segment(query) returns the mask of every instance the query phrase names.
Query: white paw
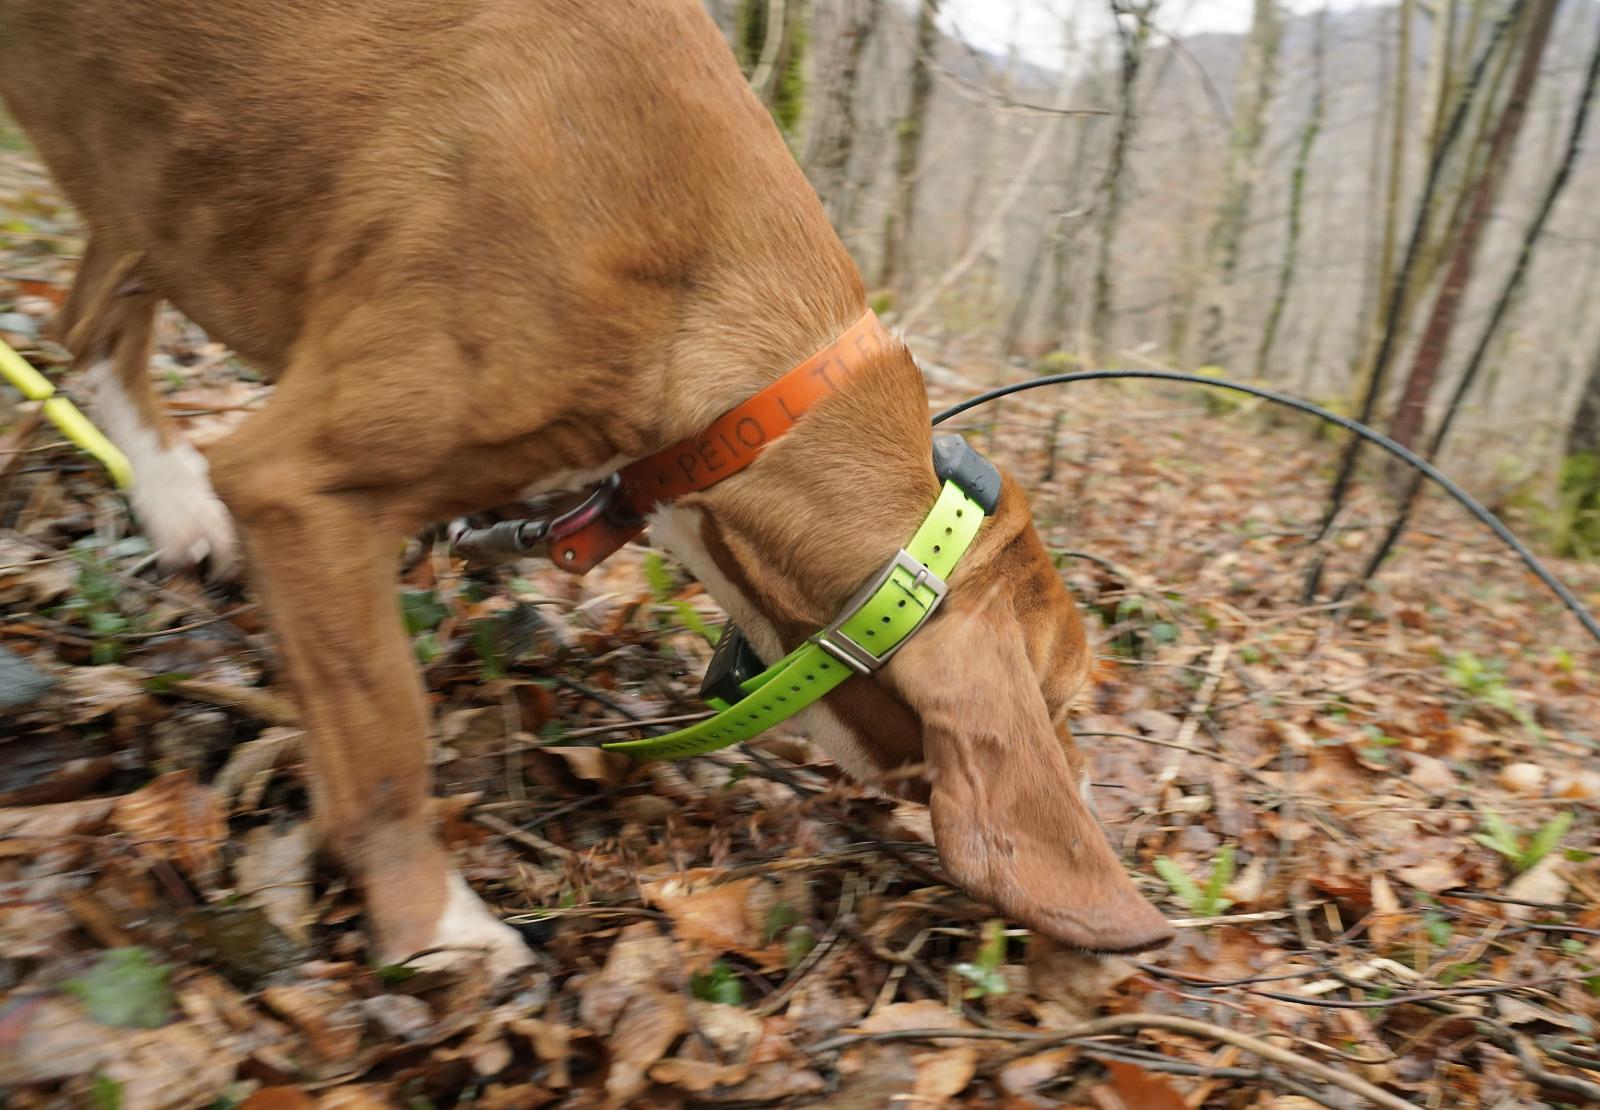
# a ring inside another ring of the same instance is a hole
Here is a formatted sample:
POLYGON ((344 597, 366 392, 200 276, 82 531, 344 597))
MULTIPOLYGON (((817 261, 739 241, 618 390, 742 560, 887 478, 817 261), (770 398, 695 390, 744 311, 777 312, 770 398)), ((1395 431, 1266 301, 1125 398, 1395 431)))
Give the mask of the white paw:
POLYGON ((482 955, 492 976, 498 978, 533 963, 533 956, 518 932, 496 918, 458 875, 453 873, 449 877, 448 900, 428 948, 440 950, 411 961, 408 966, 423 970, 443 969, 460 962, 465 956, 482 955))
POLYGON ((208 560, 208 573, 215 578, 230 578, 238 567, 238 544, 230 514, 210 486, 207 461, 196 449, 186 443, 138 456, 129 454, 136 482, 128 494, 135 514, 160 557, 163 567, 193 566, 208 560))
POLYGON ((94 415, 112 440, 128 458, 135 479, 129 497, 136 517, 167 569, 193 565, 209 559, 209 573, 215 578, 231 577, 238 567, 238 545, 231 517, 211 487, 208 463, 194 447, 182 442, 164 445, 159 431, 123 387, 109 361, 93 364, 87 372, 94 415))

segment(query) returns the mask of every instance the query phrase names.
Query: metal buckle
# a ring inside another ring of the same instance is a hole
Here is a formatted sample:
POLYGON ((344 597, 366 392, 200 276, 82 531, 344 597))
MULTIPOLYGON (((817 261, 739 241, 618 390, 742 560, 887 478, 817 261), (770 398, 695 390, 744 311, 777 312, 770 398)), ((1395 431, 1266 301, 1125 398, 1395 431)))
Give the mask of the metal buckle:
POLYGON ((948 592, 947 584, 928 567, 902 548, 890 561, 849 600, 833 622, 810 638, 812 642, 861 674, 870 674, 889 660, 920 628, 938 607, 948 592), (876 593, 892 580, 896 569, 907 571, 913 577, 909 588, 901 585, 902 593, 923 609, 916 623, 896 644, 877 654, 844 633, 843 626, 859 614, 876 593), (919 587, 931 590, 934 596, 926 602, 918 592, 919 587))
POLYGON ((448 525, 447 538, 458 553, 472 561, 491 562, 544 553, 552 543, 569 536, 599 519, 623 523, 617 504, 621 483, 620 474, 614 473, 602 482, 577 506, 556 516, 506 520, 481 528, 472 527, 467 518, 459 518, 448 525))
POLYGON ((549 522, 547 533, 549 540, 554 541, 570 535, 585 527, 597 519, 603 518, 618 523, 629 523, 619 518, 614 501, 621 487, 621 473, 613 473, 600 483, 582 503, 549 522))

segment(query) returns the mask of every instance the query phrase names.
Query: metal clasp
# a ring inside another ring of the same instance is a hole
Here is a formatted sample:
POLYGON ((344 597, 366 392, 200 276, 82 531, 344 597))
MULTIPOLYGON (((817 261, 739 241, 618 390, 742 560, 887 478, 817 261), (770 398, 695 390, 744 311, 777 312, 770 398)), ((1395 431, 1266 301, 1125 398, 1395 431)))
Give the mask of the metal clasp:
POLYGON ((458 518, 449 525, 446 536, 455 551, 470 560, 489 562, 540 554, 553 542, 569 536, 600 518, 625 522, 618 510, 617 495, 621 487, 621 475, 614 473, 604 480, 576 507, 553 517, 501 521, 485 527, 473 527, 466 518, 458 518))
POLYGON ((839 616, 826 627, 811 637, 811 641, 861 674, 869 674, 881 667, 917 632, 943 601, 948 591, 946 582, 903 548, 848 601, 839 616), (855 618, 884 586, 894 580, 895 570, 904 570, 911 575, 911 584, 896 583, 909 601, 918 606, 921 611, 915 624, 897 642, 881 652, 876 652, 844 633, 843 626, 855 618), (923 597, 922 590, 932 591, 931 598, 923 597))

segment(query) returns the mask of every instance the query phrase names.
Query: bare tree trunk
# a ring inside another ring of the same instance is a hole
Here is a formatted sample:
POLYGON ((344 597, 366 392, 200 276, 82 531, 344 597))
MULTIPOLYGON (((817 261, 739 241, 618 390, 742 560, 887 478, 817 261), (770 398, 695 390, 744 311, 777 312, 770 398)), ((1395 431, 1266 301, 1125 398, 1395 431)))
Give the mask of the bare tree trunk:
POLYGON ((1052 113, 1040 121, 1038 130, 1006 189, 990 208, 987 222, 976 234, 966 250, 913 305, 908 307, 898 323, 908 332, 930 311, 940 296, 975 265, 998 235, 1007 217, 1032 179, 1052 143, 1062 111, 1068 103, 1073 82, 1068 69, 1064 66, 1051 109, 1052 113))
MULTIPOLYGON (((1534 219, 1527 228, 1515 262, 1492 309, 1440 423, 1428 445, 1425 456, 1430 461, 1438 457, 1464 399, 1472 387, 1485 361, 1485 356, 1527 272, 1529 262, 1578 157, 1600 76, 1600 37, 1597 37, 1569 132, 1565 156, 1547 186, 1534 219)), ((1341 598, 1364 586, 1375 575, 1403 533, 1424 478, 1420 472, 1413 472, 1394 522, 1359 576, 1338 593, 1341 598)), ((1548 33, 1548 14, 1536 8, 1530 36, 1548 33)), ((1531 36, 1525 48, 1525 58, 1542 50, 1542 42, 1531 36)), ((1591 491, 1600 506, 1600 467, 1591 471, 1594 481, 1591 491)), ((1524 100, 1533 81, 1520 81, 1516 84, 1524 100)), ((1600 431, 1582 431, 1588 443, 1600 438, 1600 431)), ((1584 416, 1583 404, 1573 426, 1575 432, 1584 416)), ((1558 0, 1538 0, 1552 10, 1558 0)), ((1506 114, 1515 110, 1512 104, 1506 105, 1506 114)), ((1600 360, 1595 369, 1600 374, 1600 360)))
MULTIPOLYGON (((970 151, 973 171, 961 208, 959 232, 956 241, 958 255, 966 252, 971 246, 977 233, 984 197, 989 189, 994 147, 997 138, 1009 128, 1009 120, 1002 110, 980 125, 975 147, 970 151)), ((1002 98, 1009 99, 1018 59, 1016 40, 1019 8, 1014 10, 1009 40, 1011 45, 1004 74, 999 83, 998 93, 1002 98)))
POLYGON ((1116 129, 1101 190, 1098 249, 1093 283, 1088 361, 1094 363, 1109 345, 1112 310, 1111 268, 1114 244, 1124 199, 1124 175, 1131 141, 1137 125, 1137 87, 1139 74, 1154 26, 1153 19, 1159 0, 1145 0, 1141 5, 1129 0, 1110 0, 1121 46, 1120 69, 1120 96, 1116 129))
POLYGON ((1027 322, 1044 267, 1044 260, 1055 240, 1061 233, 1062 218, 1058 215, 1049 219, 1031 251, 1021 286, 1001 339, 1000 352, 1002 359, 1008 359, 1014 355, 1022 332, 1027 322))
POLYGON ((1438 374, 1462 302, 1473 273, 1481 238, 1526 115, 1527 103, 1536 82, 1558 0, 1536 0, 1531 22, 1508 100, 1500 114, 1480 174, 1471 186, 1471 198, 1463 227, 1454 238, 1449 267, 1416 352, 1391 431, 1391 438, 1409 447, 1420 433, 1426 414, 1427 403, 1438 374))
POLYGON ((903 296, 909 294, 912 282, 908 268, 907 250, 914 230, 918 169, 932 82, 931 62, 939 40, 937 26, 938 0, 921 0, 918 15, 916 51, 911 64, 909 102, 898 128, 895 170, 895 197, 885 224, 879 283, 903 296))
MULTIPOLYGON (((1199 295, 1205 276, 1205 236, 1199 229, 1205 225, 1201 190, 1187 188, 1183 193, 1177 236, 1178 258, 1169 287, 1171 291, 1168 309, 1167 342, 1168 355, 1174 365, 1186 370, 1194 370, 1195 364, 1191 357, 1191 332, 1199 295)), ((1207 157, 1210 136, 1202 136, 1194 113, 1186 113, 1183 120, 1182 149, 1187 160, 1198 165, 1207 157)))
MULTIPOLYGON (((1494 124, 1508 68, 1525 27, 1521 15, 1527 4, 1516 0, 1512 13, 1503 16, 1467 82, 1447 74, 1446 88, 1455 90, 1450 119, 1455 130, 1442 130, 1426 148, 1430 165, 1429 203, 1418 215, 1423 222, 1414 228, 1408 250, 1409 276, 1398 299, 1383 302, 1373 346, 1369 347, 1358 380, 1368 396, 1381 396, 1394 347, 1383 345, 1392 337, 1408 337, 1416 311, 1434 285, 1468 212, 1472 181, 1476 181, 1494 124), (1469 132, 1470 137, 1460 142, 1460 135, 1469 132)), ((1480 13, 1484 0, 1474 0, 1474 16, 1480 13)), ((1475 39, 1476 24, 1468 23, 1475 39)))
POLYGON ((843 218, 846 208, 846 179, 858 129, 855 114, 858 76, 864 51, 875 30, 882 11, 883 0, 849 0, 844 29, 840 32, 845 41, 838 69, 827 83, 827 94, 812 132, 808 162, 808 175, 823 202, 836 231, 844 233, 843 218))
POLYGON ((1376 368, 1381 337, 1393 327, 1392 307, 1388 293, 1393 284, 1399 221, 1399 210, 1404 187, 1405 141, 1410 70, 1411 28, 1415 0, 1402 0, 1398 12, 1399 25, 1396 42, 1393 101, 1387 181, 1384 195, 1382 241, 1379 249, 1378 292, 1354 377, 1355 392, 1369 391, 1376 368))
MULTIPOLYGON (((1474 64, 1437 147, 1433 151, 1402 262, 1391 286, 1384 293, 1387 305, 1385 323, 1366 385, 1357 419, 1364 423, 1370 422, 1395 347, 1400 338, 1398 324, 1399 309, 1406 298, 1426 234, 1445 161, 1458 138, 1477 95, 1484 70, 1502 42, 1532 0, 1513 0, 1512 6, 1502 16, 1482 54, 1474 64)), ((1353 434, 1348 438, 1329 496, 1324 515, 1313 542, 1320 542, 1327 534, 1340 513, 1360 455, 1363 439, 1353 434)), ((1309 566, 1302 594, 1308 602, 1314 599, 1321 578, 1322 562, 1320 555, 1309 566)))
POLYGON ((1233 132, 1229 149, 1223 200, 1208 239, 1207 256, 1216 287, 1206 311, 1205 330, 1200 343, 1202 357, 1210 364, 1226 363, 1232 348, 1234 286, 1245 225, 1259 168, 1259 156, 1275 82, 1283 22, 1276 0, 1254 0, 1254 13, 1237 94, 1233 132))
POLYGON ((1293 281, 1301 233, 1305 185, 1310 157, 1323 121, 1325 109, 1325 78, 1324 71, 1327 10, 1325 5, 1316 18, 1312 48, 1312 101, 1307 120, 1301 134, 1290 182, 1285 249, 1275 290, 1258 347, 1255 363, 1255 375, 1258 379, 1267 377, 1267 365, 1293 281))
POLYGON ((1455 59, 1454 44, 1456 36, 1456 0, 1437 0, 1434 10, 1427 86, 1421 99, 1420 106, 1423 122, 1424 149, 1430 149, 1434 146, 1447 119, 1452 95, 1453 66, 1455 59))
MULTIPOLYGON (((1059 349, 1065 350, 1069 345, 1074 296, 1073 264, 1076 258, 1071 248, 1093 207, 1079 195, 1089 164, 1089 141, 1097 129, 1094 116, 1079 129, 1070 164, 1067 168, 1062 197, 1062 208, 1058 216, 1051 244, 1053 286, 1049 307, 1049 339, 1059 349)), ((1100 97, 1098 82, 1091 79, 1088 87, 1095 90, 1093 101, 1098 104, 1100 97)))

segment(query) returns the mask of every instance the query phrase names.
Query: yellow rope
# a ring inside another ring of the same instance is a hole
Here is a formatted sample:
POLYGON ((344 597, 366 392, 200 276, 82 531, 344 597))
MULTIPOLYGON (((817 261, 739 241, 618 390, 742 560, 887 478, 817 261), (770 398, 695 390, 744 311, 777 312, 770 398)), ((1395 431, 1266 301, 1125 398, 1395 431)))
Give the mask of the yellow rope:
POLYGON ((0 339, 0 372, 29 399, 43 402, 42 413, 73 443, 103 464, 119 488, 128 489, 133 483, 132 469, 126 456, 67 398, 56 395, 55 386, 5 342, 0 339))

